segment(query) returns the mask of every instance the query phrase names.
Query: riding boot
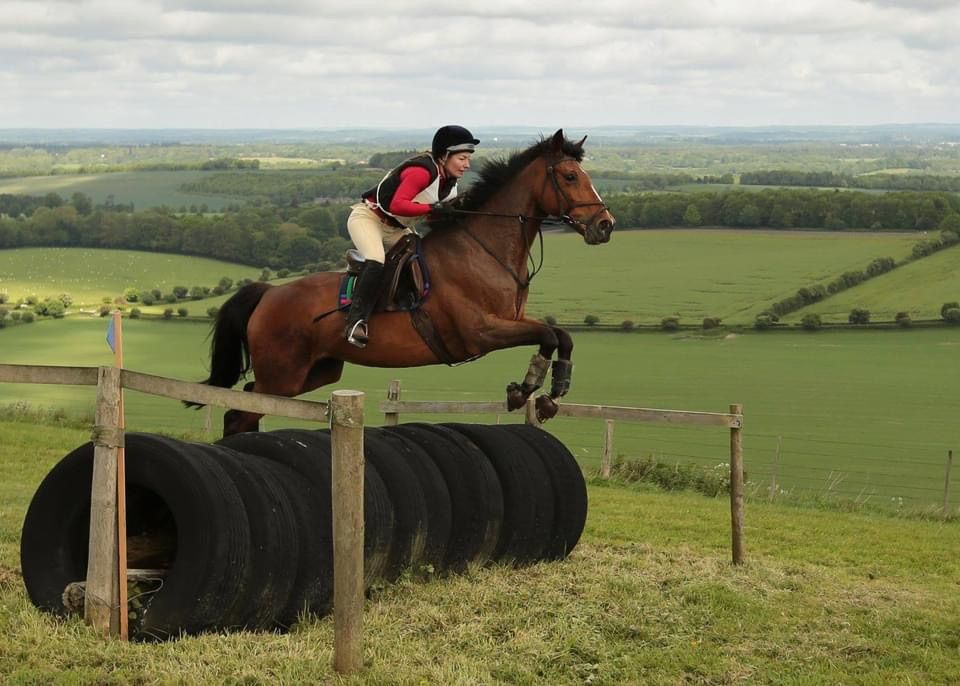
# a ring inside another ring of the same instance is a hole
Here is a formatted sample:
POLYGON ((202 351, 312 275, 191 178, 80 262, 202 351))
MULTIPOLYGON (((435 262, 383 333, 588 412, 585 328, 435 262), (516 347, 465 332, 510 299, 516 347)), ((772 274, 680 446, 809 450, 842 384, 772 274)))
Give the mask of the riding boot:
POLYGON ((348 342, 357 347, 364 348, 368 341, 368 321, 378 299, 384 266, 381 262, 367 260, 354 286, 350 310, 347 315, 347 321, 344 334, 348 342))

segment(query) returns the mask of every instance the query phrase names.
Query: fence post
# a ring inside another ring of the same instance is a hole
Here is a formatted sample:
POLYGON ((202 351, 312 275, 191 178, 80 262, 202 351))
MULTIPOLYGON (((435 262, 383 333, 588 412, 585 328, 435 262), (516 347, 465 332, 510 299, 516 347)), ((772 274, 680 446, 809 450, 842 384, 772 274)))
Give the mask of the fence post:
POLYGON ((331 424, 334 580, 334 667, 337 672, 348 674, 358 670, 363 666, 364 543, 364 453, 363 438, 364 394, 358 391, 343 390, 332 393, 329 413, 331 424))
POLYGON ((118 450, 123 444, 123 432, 119 425, 121 386, 121 369, 113 367, 101 367, 98 371, 98 381, 94 431, 92 439, 95 447, 92 479, 88 560, 85 591, 85 620, 99 633, 115 636, 119 634, 120 593, 119 588, 118 515, 117 480, 118 450))
MULTIPOLYGON (((730 428, 730 487, 732 538, 732 560, 734 565, 744 564, 744 542, 743 538, 744 520, 743 508, 744 504, 742 426, 730 428)), ((729 408, 730 414, 742 415, 743 409, 742 404, 731 404, 729 408)))
MULTIPOLYGON (((387 393, 387 401, 399 401, 401 396, 401 380, 391 380, 388 386, 387 393)), ((386 412, 384 422, 386 426, 396 426, 399 422, 399 413, 395 412, 386 412)))
POLYGON ((613 449, 614 420, 607 418, 604 442, 601 458, 601 477, 605 479, 609 479, 611 475, 611 468, 613 449))
POLYGON ((525 407, 525 421, 526 425, 539 426, 540 423, 537 418, 535 399, 532 395, 527 400, 525 407))
POLYGON ((948 450, 947 461, 946 466, 944 487, 943 510, 944 518, 949 518, 949 493, 953 455, 953 450, 948 450))

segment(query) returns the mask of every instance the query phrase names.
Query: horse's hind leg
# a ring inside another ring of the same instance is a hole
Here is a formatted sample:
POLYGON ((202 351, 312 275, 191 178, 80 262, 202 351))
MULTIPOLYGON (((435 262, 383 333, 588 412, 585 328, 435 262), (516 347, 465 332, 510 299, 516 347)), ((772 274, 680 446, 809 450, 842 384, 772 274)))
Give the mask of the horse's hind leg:
MULTIPOLYGON (((259 420, 264 415, 231 409, 224 413, 223 422, 223 436, 226 437, 232 434, 253 431, 259 431, 259 420)), ((255 382, 247 382, 244 386, 243 391, 254 391, 255 382)))

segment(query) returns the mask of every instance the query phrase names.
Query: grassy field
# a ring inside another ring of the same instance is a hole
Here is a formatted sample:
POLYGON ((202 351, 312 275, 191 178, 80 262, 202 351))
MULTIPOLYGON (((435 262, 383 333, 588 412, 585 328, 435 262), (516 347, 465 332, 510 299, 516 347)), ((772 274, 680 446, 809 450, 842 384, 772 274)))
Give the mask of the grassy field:
POLYGON ((221 277, 226 276, 236 281, 242 278, 257 278, 261 270, 252 267, 203 258, 147 252, 74 248, 23 248, 0 250, 0 291, 6 291, 12 301, 35 294, 41 298, 67 293, 72 296, 75 307, 100 304, 103 296, 118 297, 128 287, 148 290, 159 287, 166 294, 175 286, 215 286, 221 277))
POLYGON ((0 193, 38 195, 53 192, 67 198, 75 192, 85 193, 97 204, 105 203, 111 196, 114 202, 120 204, 133 203, 138 210, 162 205, 175 208, 205 205, 213 212, 237 203, 238 199, 212 195, 188 193, 179 190, 182 184, 195 181, 205 173, 200 171, 137 171, 79 175, 69 174, 8 179, 0 179, 0 193))
MULTIPOLYGON (((746 465, 753 492, 765 495, 774 473, 780 489, 817 498, 855 501, 888 509, 921 509, 941 501, 946 450, 960 448, 955 420, 955 391, 960 383, 960 365, 956 365, 960 328, 909 331, 747 334, 716 337, 673 336, 661 333, 576 333, 575 372, 569 402, 726 412, 729 403, 742 402, 746 409, 746 465)), ((501 400, 505 385, 525 372, 531 349, 498 352, 464 367, 394 370, 349 367, 338 387, 367 391, 367 422, 383 423, 376 409, 390 379, 401 378, 407 400, 501 400)), ((96 365, 111 364, 112 356, 104 341, 106 323, 101 319, 66 319, 0 330, 0 363, 96 365)), ((206 377, 208 325, 194 321, 125 321, 125 359, 131 369, 189 380, 206 377)), ((615 452, 626 458, 654 457, 668 463, 694 463, 710 469, 727 461, 729 439, 723 430, 620 423, 616 427, 615 452)), ((186 410, 173 401, 132 393, 127 398, 128 425, 139 430, 203 433, 205 413, 186 410)), ((72 413, 92 415, 94 395, 90 388, 0 385, 0 405, 21 401, 67 409, 72 413)), ((603 434, 602 421, 555 419, 547 426, 571 447, 587 470, 598 468, 603 434)), ((271 418, 263 425, 269 429, 290 424, 271 418)), ((220 427, 220 413, 213 413, 213 430, 220 427)), ((501 421, 521 421, 520 416, 508 415, 501 421)), ((329 391, 317 391, 313 397, 327 398, 329 391)), ((440 417, 408 417, 439 422, 440 417)))
POLYGON ((581 323, 587 314, 599 315, 601 323, 619 325, 624 319, 644 324, 658 324, 663 317, 678 313, 683 323, 700 323, 705 316, 721 317, 727 324, 751 323, 758 312, 798 289, 832 277, 850 269, 863 269, 875 257, 891 256, 898 259, 908 255, 918 236, 903 234, 848 234, 829 232, 740 231, 719 229, 616 231, 608 245, 588 246, 575 234, 551 235, 546 239, 544 269, 532 284, 528 309, 534 316, 554 315, 560 322, 581 323))
POLYGON ((251 633, 215 634, 158 644, 125 644, 97 639, 79 620, 58 621, 32 608, 19 577, 19 531, 26 507, 40 479, 65 451, 83 438, 80 431, 0 422, 0 582, 0 682, 7 684, 306 684, 329 683, 364 684, 848 684, 955 684, 960 667, 960 595, 956 591, 960 562, 947 552, 960 547, 960 526, 751 503, 746 511, 748 564, 736 569, 729 565, 729 509, 724 499, 590 485, 588 522, 582 541, 568 560, 519 569, 500 566, 472 569, 465 575, 422 582, 406 579, 375 591, 365 605, 365 670, 355 677, 339 680, 331 669, 333 634, 331 617, 305 620, 289 634, 251 633))
POLYGON ((847 322, 850 311, 856 307, 869 309, 873 320, 893 321, 896 312, 908 311, 913 319, 938 319, 941 315, 940 310, 943 303, 960 301, 960 248, 952 248, 940 252, 886 274, 796 312, 785 318, 787 322, 800 321, 805 314, 812 312, 819 314, 825 322, 847 322))

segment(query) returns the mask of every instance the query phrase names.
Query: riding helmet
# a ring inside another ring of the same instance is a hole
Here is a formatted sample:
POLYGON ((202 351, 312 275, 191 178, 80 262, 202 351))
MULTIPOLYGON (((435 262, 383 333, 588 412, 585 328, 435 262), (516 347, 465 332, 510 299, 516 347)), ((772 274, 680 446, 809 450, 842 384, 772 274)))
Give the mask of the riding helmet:
POLYGON ((434 136, 432 143, 432 154, 436 159, 440 159, 449 153, 468 151, 472 153, 479 142, 468 129, 457 125, 447 125, 438 129, 434 136))

